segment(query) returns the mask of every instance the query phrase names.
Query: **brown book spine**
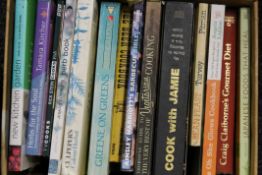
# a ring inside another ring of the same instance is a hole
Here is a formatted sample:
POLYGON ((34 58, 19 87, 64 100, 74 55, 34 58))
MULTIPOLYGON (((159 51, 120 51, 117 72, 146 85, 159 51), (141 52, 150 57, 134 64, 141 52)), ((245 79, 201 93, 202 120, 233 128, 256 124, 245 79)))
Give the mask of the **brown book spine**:
POLYGON ((234 132, 235 124, 234 126, 235 116, 235 88, 236 66, 236 36, 237 30, 236 26, 237 14, 236 10, 230 9, 226 11, 224 29, 224 41, 223 50, 222 71, 221 88, 220 109, 220 113, 218 131, 218 138, 217 161, 217 174, 233 174, 234 166, 233 160, 234 156, 234 132))

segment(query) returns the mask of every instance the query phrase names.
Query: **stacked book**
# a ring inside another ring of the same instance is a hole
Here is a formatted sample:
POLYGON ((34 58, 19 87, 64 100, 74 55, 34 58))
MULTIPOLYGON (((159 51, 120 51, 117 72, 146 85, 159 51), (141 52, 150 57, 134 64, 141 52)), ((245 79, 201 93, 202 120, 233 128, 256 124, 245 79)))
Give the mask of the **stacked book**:
POLYGON ((1 173, 5 175, 10 173, 23 174, 74 175, 186 175, 215 175, 219 174, 238 175, 258 175, 262 173, 260 144, 262 144, 260 123, 261 119, 259 84, 259 39, 259 3, 246 0, 225 2, 217 0, 211 3, 171 1, 126 1, 116 2, 89 0, 17 0, 0 2, 6 14, 5 21, 0 23, 1 50, 4 50, 1 58, 4 75, 1 81, 2 92, 1 159, 1 173))

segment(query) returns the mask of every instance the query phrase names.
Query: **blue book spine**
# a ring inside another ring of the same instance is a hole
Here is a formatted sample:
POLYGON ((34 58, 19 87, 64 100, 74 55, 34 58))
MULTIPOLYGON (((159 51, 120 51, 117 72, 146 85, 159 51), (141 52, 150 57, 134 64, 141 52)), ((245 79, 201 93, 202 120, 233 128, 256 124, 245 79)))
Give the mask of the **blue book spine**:
POLYGON ((27 132, 26 151, 27 155, 34 155, 38 156, 42 155, 43 151, 44 130, 45 122, 47 101, 48 83, 48 64, 51 47, 51 43, 52 27, 54 12, 54 3, 50 0, 38 0, 36 22, 36 26, 34 48, 33 63, 32 72, 31 89, 30 93, 29 114, 29 118, 27 132))
POLYGON ((118 37, 118 33, 120 13, 120 3, 104 2, 101 3, 100 18, 98 38, 97 57, 96 64, 95 81, 93 103, 90 143, 89 155, 88 170, 87 174, 92 175, 108 175, 109 164, 109 160, 111 125, 113 102, 115 71, 116 58, 118 37))
POLYGON ((143 34, 144 20, 144 2, 139 3, 134 5, 133 18, 132 31, 131 40, 130 59, 129 68, 128 83, 126 101, 126 110, 123 137, 122 153, 121 160, 121 169, 124 171, 133 171, 134 166, 135 144, 135 137, 136 124, 138 108, 138 95, 140 76, 140 66, 142 58, 141 56, 142 54, 143 34))

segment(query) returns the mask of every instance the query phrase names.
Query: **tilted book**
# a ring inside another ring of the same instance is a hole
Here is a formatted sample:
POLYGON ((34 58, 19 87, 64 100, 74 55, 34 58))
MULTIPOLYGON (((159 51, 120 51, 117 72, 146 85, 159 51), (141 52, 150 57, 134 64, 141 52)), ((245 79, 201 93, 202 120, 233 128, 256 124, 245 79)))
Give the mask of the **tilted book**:
POLYGON ((53 121, 55 106, 55 100, 57 81, 58 69, 59 63, 58 65, 61 55, 61 45, 62 39, 63 21, 65 5, 65 1, 63 0, 59 0, 57 3, 54 31, 53 46, 52 51, 50 56, 49 73, 48 95, 47 103, 46 116, 44 136, 43 155, 45 156, 49 156, 50 152, 51 143, 52 135, 53 121))
POLYGON ((160 38, 161 30, 160 32, 161 20, 161 2, 146 2, 145 26, 144 30, 143 49, 143 58, 141 72, 141 81, 140 88, 138 109, 137 130, 136 140, 135 163, 135 175, 151 175, 152 164, 153 142, 154 126, 157 98, 157 83, 159 63, 160 42, 160 38))
POLYGON ((29 115, 27 129, 26 152, 29 155, 41 156, 43 153, 44 129, 46 114, 47 97, 48 85, 48 64, 51 47, 51 42, 54 8, 54 3, 50 0, 38 0, 36 19, 35 39, 34 46, 34 50, 32 71, 31 88, 30 92, 29 115))
POLYGON ((33 54, 33 48, 35 24, 36 1, 22 0, 17 0, 15 6, 15 18, 14 41, 13 61, 12 76, 12 86, 11 109, 10 123, 9 152, 9 171, 22 171, 32 166, 32 160, 25 155, 26 129, 27 121, 28 117, 29 103, 29 93, 31 81, 31 65, 33 54))
POLYGON ((96 0, 78 0, 76 12, 76 23, 75 27, 73 48, 72 63, 70 74, 69 95, 68 95, 65 131, 63 146, 62 165, 62 174, 73 175, 79 175, 86 174, 87 155, 89 136, 89 126, 91 115, 93 84, 95 61, 97 33, 98 9, 96 0))
POLYGON ((206 103, 204 127, 204 131, 202 161, 202 175, 216 175, 217 148, 218 138, 218 130, 220 111, 220 105, 221 83, 222 62, 223 52, 223 45, 224 29, 225 7, 224 5, 211 5, 211 14, 210 27, 209 42, 207 75, 206 90, 206 103))
POLYGON ((57 80, 56 97, 54 117, 52 132, 51 146, 50 153, 50 157, 48 173, 51 174, 61 174, 63 145, 64 141, 64 132, 65 124, 67 109, 67 105, 69 86, 69 82, 70 74, 72 59, 73 46, 74 38, 75 18, 77 5, 77 1, 73 0, 66 0, 66 6, 64 12, 63 26, 62 41, 60 52, 61 56, 59 62, 59 67, 57 80))
POLYGON ((217 157, 217 161, 216 168, 217 166, 216 174, 234 174, 234 160, 235 126, 235 104, 236 72, 236 50, 237 28, 237 11, 232 9, 227 9, 225 13, 224 32, 223 56, 222 61, 221 89, 220 109, 220 113, 218 129, 217 157))
POLYGON ((138 107, 138 95, 140 79, 140 71, 142 56, 143 35, 144 23, 144 2, 140 2, 135 4, 133 8, 133 18, 131 36, 130 53, 129 68, 128 79, 128 83, 126 95, 126 104, 125 119, 123 133, 122 149, 121 162, 121 171, 134 171, 135 149, 135 142, 136 126, 138 107))
POLYGON ((250 87, 251 83, 250 79, 251 71, 250 63, 251 59, 251 43, 250 12, 250 8, 240 8, 239 25, 239 53, 238 76, 238 86, 237 98, 238 96, 237 103, 237 130, 236 128, 237 136, 237 142, 236 144, 238 148, 236 151, 236 164, 237 162, 236 174, 241 175, 250 175, 250 132, 251 126, 250 128, 251 114, 251 102, 250 104, 251 96, 251 91, 250 87))
POLYGON ((194 58, 193 75, 192 100, 192 104, 190 132, 190 140, 189 145, 195 147, 200 147, 202 144, 202 138, 203 126, 205 103, 205 85, 206 75, 207 49, 208 38, 209 28, 209 9, 208 4, 200 3, 198 7, 197 26, 196 30, 195 53, 194 58))
MULTIPOLYGON (((2 99, 2 104, 1 119, 0 117, 1 123, 1 128, 0 126, 1 132, 0 131, 1 137, 1 144, 0 142, 1 147, 0 151, 1 161, 1 165, 0 174, 5 175, 8 173, 8 156, 9 134, 9 124, 10 118, 11 98, 11 86, 12 64, 13 48, 13 44, 14 12, 14 1, 6 1, 6 6, 2 7, 6 10, 1 11, 1 14, 6 11, 4 15, 5 20, 3 22, 5 23, 4 36, 4 40, 0 41, 4 43, 4 53, 3 58, 4 56, 3 65, 3 84, 2 99)), ((0 2, 3 3, 5 2, 0 2)))
POLYGON ((96 59, 96 65, 94 86, 92 115, 91 130, 89 150, 88 161, 87 174, 94 175, 108 175, 109 171, 109 160, 110 146, 111 128, 113 108, 114 81, 115 79, 115 70, 117 54, 117 49, 118 35, 120 12, 120 3, 106 2, 101 2, 100 15, 98 38, 97 52, 96 59))
POLYGON ((111 140, 110 143, 110 162, 115 162, 119 163, 121 155, 121 141, 123 128, 123 124, 126 106, 125 108, 125 101, 127 85, 128 66, 129 60, 130 43, 131 15, 131 11, 129 6, 123 6, 121 10, 120 22, 119 31, 118 45, 115 76, 114 95, 114 102, 112 120, 111 140))
POLYGON ((193 48, 192 49, 193 21, 194 7, 192 3, 176 2, 167 1, 165 5, 163 23, 163 32, 161 53, 160 74, 158 100, 156 123, 155 143, 153 165, 153 175, 179 175, 186 174, 186 162, 187 148, 188 122, 190 102, 191 80, 191 68, 193 48))

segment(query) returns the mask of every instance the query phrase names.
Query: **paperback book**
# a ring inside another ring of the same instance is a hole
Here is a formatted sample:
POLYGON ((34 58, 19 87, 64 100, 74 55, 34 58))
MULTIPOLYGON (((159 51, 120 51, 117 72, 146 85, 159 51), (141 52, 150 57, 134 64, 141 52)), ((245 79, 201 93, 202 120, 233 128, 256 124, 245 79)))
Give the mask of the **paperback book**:
POLYGON ((135 4, 133 8, 133 18, 131 36, 130 53, 129 68, 128 79, 128 83, 126 95, 126 103, 125 120, 123 134, 121 162, 121 170, 126 171, 134 171, 135 149, 135 140, 136 126, 138 107, 138 94, 140 78, 140 70, 142 58, 143 33, 144 25, 144 2, 140 2, 135 4))
POLYGON ((124 118, 126 106, 125 105, 125 101, 127 85, 128 65, 129 60, 130 44, 130 40, 131 18, 131 9, 127 6, 122 6, 120 20, 119 32, 118 45, 116 65, 116 70, 114 90, 114 102, 112 120, 111 138, 110 145, 110 162, 120 163, 121 151, 121 142, 123 127, 124 118))
POLYGON ((52 135, 53 121, 55 106, 55 100, 57 85, 58 68, 60 59, 61 57, 61 46, 63 26, 63 22, 65 5, 65 1, 63 0, 59 0, 57 3, 56 15, 55 20, 55 25, 52 51, 50 56, 49 73, 49 74, 48 97, 46 115, 45 127, 45 131, 43 153, 44 156, 49 156, 50 152, 51 143, 52 135))
POLYGON ((223 47, 224 27, 225 9, 225 5, 211 5, 211 11, 210 30, 209 39, 208 62, 207 72, 206 93, 206 105, 205 114, 203 146, 202 161, 202 175, 215 175, 216 173, 217 152, 218 134, 218 129, 220 112, 220 108, 221 82, 222 69, 223 47))
POLYGON ((87 174, 91 174, 108 175, 109 171, 109 162, 110 144, 111 128, 113 108, 113 96, 114 92, 115 72, 117 53, 118 32, 120 15, 120 3, 110 2, 101 2, 100 15, 98 38, 96 61, 95 79, 94 84, 92 116, 90 142, 88 160, 87 174))
POLYGON ((51 49, 51 43, 53 23, 54 9, 54 2, 50 0, 38 0, 36 17, 34 51, 33 58, 32 71, 31 88, 30 92, 29 115, 27 129, 26 152, 28 155, 37 156, 43 155, 44 128, 46 115, 47 98, 48 86, 48 65, 49 57, 51 49))
POLYGON ((250 102, 251 94, 250 87, 251 83, 250 78, 251 68, 250 70, 251 53, 250 26, 250 8, 240 8, 239 27, 239 51, 238 78, 237 111, 237 143, 238 149, 236 153, 237 171, 235 172, 239 175, 249 175, 250 171, 250 129, 250 125, 251 117, 250 112, 251 106, 250 102))
POLYGON ((9 160, 8 167, 9 171, 22 171, 32 166, 32 160, 25 155, 26 131, 26 127, 28 118, 29 102, 29 93, 31 81, 31 65, 33 53, 34 32, 35 22, 36 1, 31 1, 17 0, 15 7, 15 15, 14 44, 12 74, 12 88, 10 126, 9 149, 9 160))
POLYGON ((73 175, 80 174, 78 175, 86 174, 87 157, 89 134, 89 125, 91 117, 92 98, 93 88, 93 83, 96 48, 97 30, 98 12, 98 8, 96 0, 78 0, 76 12, 76 22, 75 26, 72 61, 72 65, 70 73, 69 92, 67 103, 67 108, 64 140, 63 144, 62 167, 62 174, 73 175))

